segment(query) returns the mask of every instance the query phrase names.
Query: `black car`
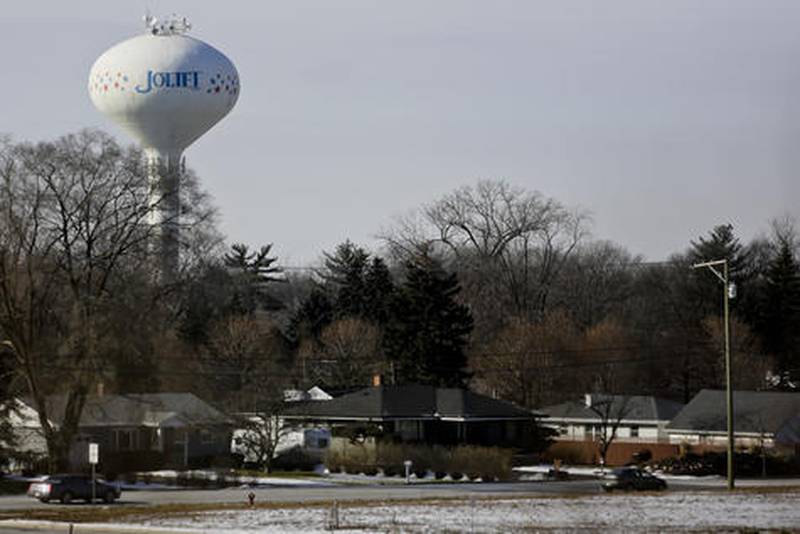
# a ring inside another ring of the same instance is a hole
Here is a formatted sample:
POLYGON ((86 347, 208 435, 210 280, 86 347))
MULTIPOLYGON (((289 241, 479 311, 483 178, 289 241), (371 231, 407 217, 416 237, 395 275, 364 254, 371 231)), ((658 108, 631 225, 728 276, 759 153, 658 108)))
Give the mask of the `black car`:
MULTIPOLYGON (((91 502, 93 494, 92 489, 92 477, 88 475, 59 474, 50 476, 40 482, 31 483, 27 492, 28 496, 36 498, 45 503, 51 500, 58 500, 64 504, 68 504, 74 500, 79 499, 91 502)), ((94 497, 110 504, 120 497, 121 491, 119 487, 109 484, 101 477, 95 477, 94 497)))
POLYGON ((615 469, 605 477, 606 479, 601 485, 602 489, 608 492, 615 490, 664 490, 668 487, 666 481, 644 470, 637 467, 627 467, 615 469))

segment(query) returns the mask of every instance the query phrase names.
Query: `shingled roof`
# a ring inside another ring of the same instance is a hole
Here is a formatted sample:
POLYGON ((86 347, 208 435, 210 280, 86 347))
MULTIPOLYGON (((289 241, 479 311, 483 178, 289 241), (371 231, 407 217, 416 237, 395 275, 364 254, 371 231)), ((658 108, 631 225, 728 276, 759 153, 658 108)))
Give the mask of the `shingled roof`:
POLYGON ((509 403, 481 395, 468 390, 452 388, 436 388, 432 386, 413 384, 400 386, 383 386, 371 387, 324 402, 311 403, 288 410, 285 418, 349 420, 434 419, 478 419, 482 420, 501 419, 530 419, 534 414, 509 403))
MULTIPOLYGON (((620 413, 624 414, 623 421, 669 421, 678 414, 684 405, 680 403, 659 397, 648 396, 592 395, 589 400, 593 405, 610 400, 612 404, 608 411, 613 417, 620 413)), ((588 407, 586 401, 572 401, 542 408, 538 410, 544 419, 598 420, 600 417, 597 412, 588 407)))
MULTIPOLYGON (((109 395, 89 397, 82 412, 80 422, 80 427, 123 426, 174 427, 224 425, 232 422, 230 418, 191 393, 159 393, 149 394, 109 395)), ((47 399, 52 406, 63 406, 63 397, 56 396, 47 399)), ((63 410, 57 409, 50 411, 58 423, 63 410)))
MULTIPOLYGON (((800 393, 778 392, 734 391, 734 428, 737 433, 777 434, 788 425, 796 426, 800 421, 800 393)), ((699 392, 673 420, 666 428, 671 431, 717 432, 721 433, 727 430, 725 390, 716 390, 704 389, 699 392)))

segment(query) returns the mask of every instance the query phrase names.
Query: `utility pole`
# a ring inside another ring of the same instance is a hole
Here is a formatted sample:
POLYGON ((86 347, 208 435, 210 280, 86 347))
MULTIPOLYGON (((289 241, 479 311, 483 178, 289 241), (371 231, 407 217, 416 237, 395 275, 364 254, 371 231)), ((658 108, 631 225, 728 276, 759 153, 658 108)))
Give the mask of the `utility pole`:
POLYGON ((727 431, 727 488, 732 491, 735 485, 734 464, 734 436, 732 379, 730 347, 730 330, 729 299, 735 297, 735 285, 729 282, 728 259, 719 260, 700 263, 692 265, 692 269, 707 268, 712 271, 723 284, 724 330, 725 360, 727 431), (716 267, 722 265, 722 274, 716 267))

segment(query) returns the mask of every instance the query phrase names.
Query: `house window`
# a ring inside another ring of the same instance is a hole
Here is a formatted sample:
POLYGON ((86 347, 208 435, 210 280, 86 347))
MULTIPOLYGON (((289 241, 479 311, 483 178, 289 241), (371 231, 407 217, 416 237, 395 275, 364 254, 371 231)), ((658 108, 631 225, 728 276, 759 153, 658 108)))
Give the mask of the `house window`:
POLYGON ((639 436, 639 426, 635 426, 635 425, 630 427, 630 436, 633 438, 638 438, 639 436))
POLYGON ((114 431, 116 450, 119 451, 127 451, 136 450, 138 445, 137 438, 137 433, 136 429, 119 429, 114 431))
POLYGON ((563 424, 558 426, 558 434, 564 436, 568 434, 568 426, 563 424))
POLYGON ((204 429, 200 431, 201 442, 204 444, 213 444, 215 441, 215 435, 211 432, 207 430, 204 429))

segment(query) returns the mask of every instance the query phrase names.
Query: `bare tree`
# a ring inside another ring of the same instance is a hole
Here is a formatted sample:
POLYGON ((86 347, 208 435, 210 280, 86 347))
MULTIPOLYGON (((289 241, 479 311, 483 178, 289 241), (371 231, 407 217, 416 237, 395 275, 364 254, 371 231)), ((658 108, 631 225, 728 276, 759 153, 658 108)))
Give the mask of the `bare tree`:
POLYGON ((564 264, 561 275, 554 285, 553 302, 570 310, 577 323, 583 328, 587 328, 600 322, 609 315, 621 317, 630 312, 627 308, 634 290, 636 267, 641 264, 642 258, 631 254, 619 245, 606 241, 595 241, 581 244, 564 264))
POLYGON ((148 223, 150 213, 158 204, 150 201, 150 187, 139 151, 120 148, 109 136, 95 131, 86 131, 45 144, 0 144, 0 329, 14 358, 15 368, 36 408, 49 453, 51 469, 65 469, 70 447, 89 391, 108 366, 108 347, 115 344, 115 330, 110 322, 116 302, 131 283, 153 283, 154 262, 150 252, 151 239, 156 229, 148 223), (47 402, 49 394, 62 393, 63 403, 57 407, 47 402))
POLYGON ((600 422, 595 429, 594 437, 600 455, 601 465, 605 467, 608 451, 615 440, 622 420, 626 418, 632 408, 630 396, 624 395, 592 394, 586 396, 586 406, 598 416, 600 422))
POLYGON ((386 370, 386 361, 382 354, 380 329, 364 320, 348 318, 334 322, 323 330, 320 338, 321 344, 315 364, 325 375, 323 382, 331 386, 345 387, 369 385, 371 377, 376 374, 383 374, 386 370))
POLYGON ((579 342, 579 335, 568 315, 561 311, 547 313, 541 322, 534 323, 520 319, 514 319, 487 346, 485 350, 476 351, 471 358, 471 368, 476 372, 475 386, 490 394, 512 401, 521 406, 532 408, 560 401, 571 393, 567 383, 574 382, 574 375, 569 372, 569 364, 574 361, 574 352, 579 342), (563 380, 567 375, 573 377, 568 380, 563 380))
POLYGON ((282 398, 278 397, 262 398, 256 411, 244 415, 240 418, 242 427, 235 437, 237 448, 247 461, 253 463, 271 473, 279 444, 293 429, 282 417, 283 409, 285 404, 282 398))
POLYGON ((585 214, 569 210, 556 201, 538 193, 516 188, 503 181, 481 181, 474 187, 461 188, 424 208, 418 213, 399 221, 396 228, 384 233, 382 237, 396 258, 407 259, 411 256, 438 251, 451 260, 464 287, 465 298, 470 302, 479 324, 499 315, 494 309, 481 314, 480 306, 501 301, 504 314, 529 319, 540 319, 546 310, 553 283, 567 259, 587 232, 585 214))

